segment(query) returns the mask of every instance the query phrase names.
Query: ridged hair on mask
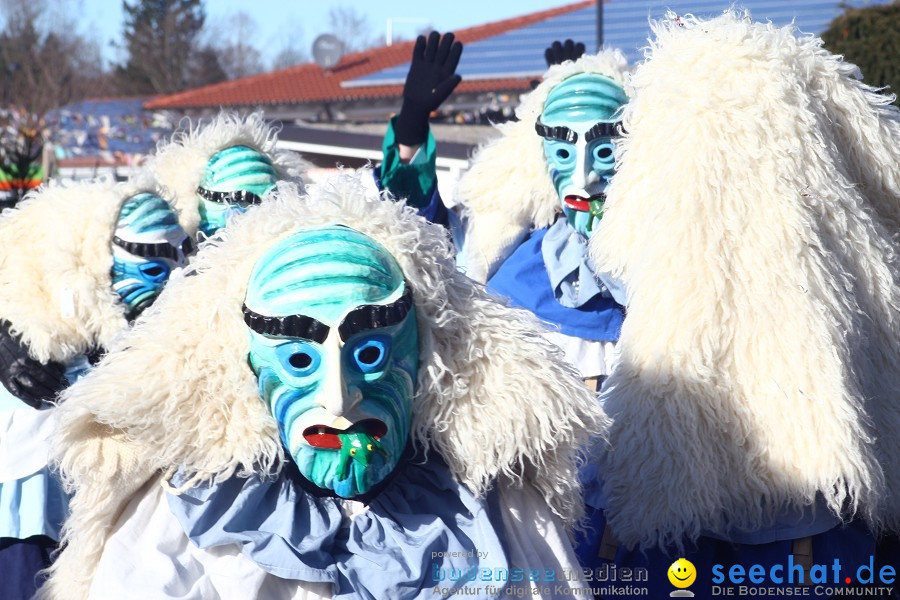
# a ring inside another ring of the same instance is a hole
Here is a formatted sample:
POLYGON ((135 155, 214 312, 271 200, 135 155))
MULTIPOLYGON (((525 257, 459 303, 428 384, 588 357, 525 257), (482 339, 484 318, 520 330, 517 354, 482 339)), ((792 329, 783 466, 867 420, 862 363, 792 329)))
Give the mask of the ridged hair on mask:
POLYGON ((148 163, 149 168, 155 173, 161 183, 177 200, 185 229, 193 236, 197 230, 200 220, 197 190, 206 175, 207 165, 211 158, 223 149, 238 146, 244 146, 258 151, 268 157, 279 178, 300 182, 309 165, 296 152, 276 149, 278 129, 266 123, 262 111, 244 115, 223 111, 209 121, 199 121, 176 132, 169 141, 161 145, 148 163))
POLYGON ((159 470, 180 466, 198 480, 222 480, 236 474, 277 472, 284 458, 276 423, 264 404, 248 360, 250 337, 241 311, 254 263, 274 244, 301 229, 345 225, 377 241, 396 259, 412 292, 419 331, 420 362, 417 391, 413 400, 412 439, 439 452, 457 479, 478 495, 501 481, 534 486, 554 511, 570 524, 582 513, 577 471, 579 447, 606 425, 595 399, 553 346, 543 340, 540 326, 529 313, 502 305, 457 270, 444 229, 417 216, 413 209, 367 191, 368 169, 355 176, 342 174, 302 196, 295 185, 282 183, 264 204, 250 208, 244 216, 205 244, 183 274, 173 276, 165 293, 114 346, 98 366, 64 394, 55 454, 66 482, 75 493, 65 531, 66 552, 60 555, 45 595, 52 598, 83 598, 109 529, 128 499, 159 470))
POLYGON ((897 252, 900 227, 900 113, 887 96, 857 80, 858 68, 825 50, 820 39, 800 34, 795 28, 752 22, 747 14, 732 12, 708 21, 685 17, 656 23, 648 59, 634 72, 634 97, 626 109, 619 168, 608 191, 607 210, 591 242, 591 254, 599 269, 620 278, 628 289, 628 312, 619 343, 621 358, 602 395, 612 423, 610 452, 602 460, 610 526, 618 538, 628 545, 668 544, 727 527, 760 528, 786 508, 811 507, 820 496, 838 516, 862 515, 874 527, 896 531, 900 523, 900 263, 897 252))
POLYGON ((0 216, 0 237, 4 250, 0 258, 0 318, 7 320, 28 346, 32 357, 40 361, 54 360, 63 362, 98 346, 107 347, 118 333, 127 326, 124 304, 113 290, 110 271, 113 265, 112 242, 120 210, 126 200, 142 192, 148 192, 166 199, 149 172, 142 172, 128 182, 119 184, 101 180, 63 184, 49 183, 29 193, 23 201, 0 216))
POLYGON ((497 125, 500 135, 478 149, 472 159, 470 168, 461 178, 457 188, 457 194, 467 216, 467 274, 477 281, 485 282, 532 229, 545 227, 553 223, 561 205, 544 157, 543 140, 535 131, 535 124, 552 89, 562 81, 580 73, 594 73, 608 77, 626 89, 627 61, 620 50, 605 50, 595 55, 588 55, 550 67, 539 86, 528 94, 516 110, 518 120, 497 125))

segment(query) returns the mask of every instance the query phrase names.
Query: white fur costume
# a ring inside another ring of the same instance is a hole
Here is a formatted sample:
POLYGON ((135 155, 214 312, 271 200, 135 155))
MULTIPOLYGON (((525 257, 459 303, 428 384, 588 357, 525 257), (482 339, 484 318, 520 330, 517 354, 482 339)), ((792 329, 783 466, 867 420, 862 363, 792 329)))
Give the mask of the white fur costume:
POLYGON ((544 155, 543 140, 535 131, 535 124, 552 89, 562 81, 580 73, 596 73, 607 77, 626 88, 627 62, 620 50, 605 50, 595 55, 588 55, 550 67, 539 86, 526 96, 516 110, 518 121, 496 125, 502 135, 478 149, 468 170, 459 181, 457 193, 468 220, 466 263, 468 276, 479 282, 486 282, 504 260, 509 256, 532 229, 549 226, 562 210, 559 196, 553 184, 544 155))
MULTIPOLYGON (((98 567, 110 557, 103 552, 113 527, 128 528, 128 519, 121 519, 124 508, 156 492, 160 470, 180 466, 199 480, 221 481, 253 470, 276 473, 283 458, 276 425, 259 396, 257 381, 247 362, 250 340, 240 312, 253 263, 274 243, 301 228, 344 223, 381 243, 397 259, 413 291, 420 338, 420 369, 411 436, 443 455, 454 477, 479 496, 495 484, 509 491, 508 519, 516 519, 515 501, 518 496, 530 511, 536 510, 527 498, 536 498, 544 512, 517 515, 532 526, 545 519, 527 542, 546 547, 561 530, 554 523, 561 519, 570 523, 580 515, 580 487, 576 476, 577 447, 606 424, 591 395, 539 337, 538 327, 526 312, 502 307, 455 270, 452 254, 441 228, 415 216, 415 212, 401 203, 386 202, 365 193, 358 179, 341 176, 331 184, 310 189, 311 197, 301 197, 294 186, 282 184, 268 202, 253 209, 205 245, 186 271, 189 276, 174 275, 165 292, 126 335, 116 342, 99 366, 66 392, 57 452, 63 475, 75 491, 65 532, 68 547, 54 566, 42 598, 86 599, 98 567)), ((306 593, 330 596, 328 589, 292 584, 294 598, 306 593)), ((569 560, 565 551, 553 558, 561 564, 569 560)), ((127 516, 140 507, 134 504, 124 513, 127 516)))
POLYGON ((217 152, 225 148, 238 145, 248 146, 267 156, 271 161, 280 178, 299 180, 309 165, 294 152, 276 149, 278 130, 265 122, 263 113, 259 112, 243 115, 223 111, 208 123, 199 122, 193 127, 176 132, 168 142, 160 147, 148 164, 163 186, 186 207, 181 213, 181 224, 191 236, 196 234, 199 220, 197 189, 203 178, 209 159, 217 152))
POLYGON ((818 38, 798 37, 794 28, 752 23, 745 15, 730 13, 708 21, 685 18, 656 25, 649 59, 633 74, 634 97, 626 109, 620 163, 608 193, 606 212, 590 244, 598 267, 621 279, 628 288, 628 313, 620 340, 621 359, 602 396, 612 421, 610 452, 602 458, 608 520, 617 538, 628 546, 666 544, 730 526, 758 529, 784 508, 809 507, 820 494, 834 513, 858 512, 874 525, 896 531, 900 525, 900 323, 900 113, 885 96, 854 78, 858 69, 826 51, 818 38))

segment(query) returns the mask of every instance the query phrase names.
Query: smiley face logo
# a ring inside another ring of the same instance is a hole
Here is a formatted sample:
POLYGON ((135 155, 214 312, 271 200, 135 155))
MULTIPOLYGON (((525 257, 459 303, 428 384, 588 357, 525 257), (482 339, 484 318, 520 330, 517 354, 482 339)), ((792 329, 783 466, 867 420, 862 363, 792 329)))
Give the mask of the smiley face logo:
POLYGON ((670 583, 677 588, 686 588, 693 584, 696 578, 696 570, 693 564, 689 561, 683 558, 678 558, 669 568, 667 572, 670 583))

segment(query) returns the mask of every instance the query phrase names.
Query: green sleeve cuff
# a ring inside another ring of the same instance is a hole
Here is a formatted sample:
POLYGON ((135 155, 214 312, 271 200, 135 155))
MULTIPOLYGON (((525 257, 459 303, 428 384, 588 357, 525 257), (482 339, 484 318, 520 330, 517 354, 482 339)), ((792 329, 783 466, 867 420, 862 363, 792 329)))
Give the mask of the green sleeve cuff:
POLYGON ((437 183, 435 141, 430 129, 426 140, 409 163, 403 164, 400 159, 399 146, 395 139, 394 124, 395 116, 390 120, 383 142, 383 161, 380 174, 381 186, 398 198, 406 198, 409 205, 418 208, 428 206, 437 183))

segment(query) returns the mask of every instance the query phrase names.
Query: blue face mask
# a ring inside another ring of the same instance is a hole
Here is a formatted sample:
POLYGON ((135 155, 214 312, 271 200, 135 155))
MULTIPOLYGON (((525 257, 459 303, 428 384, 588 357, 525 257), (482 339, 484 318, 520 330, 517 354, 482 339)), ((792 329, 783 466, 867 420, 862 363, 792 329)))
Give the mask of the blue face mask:
POLYGON ((120 210, 112 246, 113 264, 111 275, 113 288, 125 304, 128 318, 133 319, 156 299, 167 281, 172 270, 184 266, 191 249, 190 239, 178 222, 177 215, 165 200, 149 193, 141 193, 132 197, 125 202, 120 210))
POLYGON ((172 262, 161 259, 138 259, 132 260, 115 257, 112 272, 114 289, 128 308, 128 312, 135 316, 152 303, 167 281, 172 269, 172 262))
POLYGON ((614 172, 614 139, 616 135, 617 113, 627 101, 624 89, 609 78, 597 74, 583 73, 567 78, 551 90, 536 128, 544 140, 544 151, 549 170, 565 214, 573 228, 585 236, 590 235, 601 216, 606 187, 614 172))
POLYGON ((251 338, 250 363, 258 378, 260 394, 279 425, 281 438, 304 478, 347 499, 367 493, 394 470, 408 442, 418 367, 418 333, 411 293, 394 258, 374 240, 354 230, 338 226, 298 233, 275 245, 258 261, 251 276, 244 311, 251 338))
POLYGON ((250 205, 259 203, 261 197, 274 187, 278 178, 274 167, 268 157, 256 150, 246 146, 233 146, 215 153, 208 162, 205 174, 198 189, 200 222, 199 229, 206 237, 210 237, 219 229, 226 226, 234 217, 244 212, 250 205))

